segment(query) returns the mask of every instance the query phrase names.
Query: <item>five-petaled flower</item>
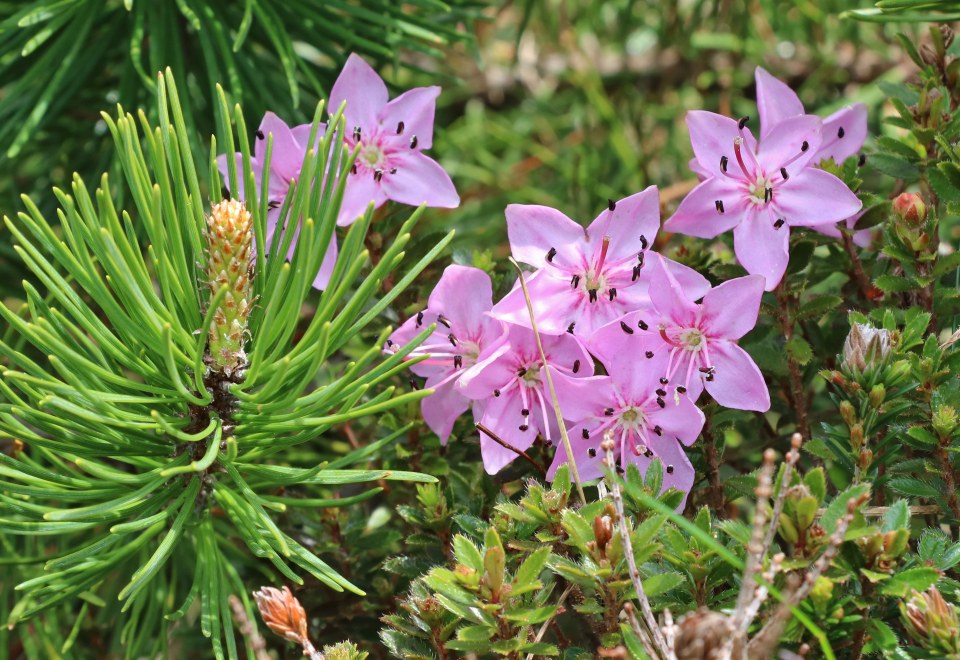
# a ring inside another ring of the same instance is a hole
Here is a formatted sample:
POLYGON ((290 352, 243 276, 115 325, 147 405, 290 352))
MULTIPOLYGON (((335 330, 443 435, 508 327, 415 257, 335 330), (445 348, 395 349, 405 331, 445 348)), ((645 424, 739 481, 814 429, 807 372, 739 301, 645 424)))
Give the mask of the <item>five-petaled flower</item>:
POLYGON ((454 208, 459 205, 459 197, 449 176, 437 162, 421 153, 432 146, 435 105, 440 88, 436 86, 410 89, 391 101, 385 83, 375 71, 359 56, 351 54, 331 90, 328 108, 333 115, 345 100, 346 145, 360 150, 348 179, 338 220, 340 225, 349 225, 365 212, 371 201, 377 207, 389 200, 409 205, 454 208))
MULTIPOLYGON (((527 280, 538 329, 547 334, 568 333, 587 336, 600 326, 648 303, 646 270, 657 263, 666 263, 692 300, 700 297, 709 287, 707 280, 694 270, 665 258, 650 249, 659 229, 659 193, 654 186, 610 205, 585 229, 556 209, 533 205, 509 205, 506 210, 509 241, 515 259, 540 269, 527 280)), ((493 314, 504 321, 529 326, 529 317, 522 289, 516 287, 494 306, 493 314)))
MULTIPOLYGON (((475 409, 475 417, 481 425, 481 450, 485 468, 490 475, 496 473, 533 444, 540 433, 548 445, 554 444, 558 431, 543 363, 533 330, 517 325, 510 325, 507 342, 468 370, 461 378, 462 394, 484 404, 475 409), (487 430, 512 449, 505 447, 491 438, 483 429, 487 430)), ((553 374, 565 374, 573 378, 593 375, 593 361, 578 339, 569 335, 541 337, 548 367, 553 374)), ((554 384, 559 387, 570 379, 558 380, 554 384)))
POLYGON ((765 279, 755 275, 728 280, 707 292, 701 304, 692 303, 683 294, 677 282, 667 270, 658 267, 651 275, 650 293, 653 309, 635 312, 601 328, 587 340, 587 347, 605 364, 624 359, 622 351, 627 345, 631 356, 668 356, 662 374, 664 386, 669 383, 695 402, 705 388, 720 405, 729 408, 766 412, 770 406, 769 391, 759 369, 748 354, 735 343, 756 325, 765 279))
POLYGON ((710 239, 733 228, 736 257, 749 273, 765 276, 767 291, 775 288, 783 278, 789 258, 789 227, 829 225, 850 217, 860 210, 862 203, 839 178, 811 165, 823 142, 823 122, 811 114, 786 117, 771 127, 758 144, 747 127, 748 117, 738 121, 706 111, 690 111, 686 117, 699 173, 709 175, 681 203, 675 213, 663 226, 667 230, 710 239))
POLYGON ((422 414, 427 424, 445 444, 457 418, 471 407, 470 400, 464 396, 459 385, 460 378, 467 369, 497 349, 506 339, 506 327, 488 314, 492 304, 492 286, 489 276, 480 269, 451 264, 445 270, 429 298, 427 307, 408 320, 389 337, 386 352, 396 352, 432 324, 436 324, 436 329, 409 357, 427 356, 426 360, 414 364, 410 369, 417 375, 426 378, 426 387, 434 390, 433 394, 423 399, 421 403, 422 414))

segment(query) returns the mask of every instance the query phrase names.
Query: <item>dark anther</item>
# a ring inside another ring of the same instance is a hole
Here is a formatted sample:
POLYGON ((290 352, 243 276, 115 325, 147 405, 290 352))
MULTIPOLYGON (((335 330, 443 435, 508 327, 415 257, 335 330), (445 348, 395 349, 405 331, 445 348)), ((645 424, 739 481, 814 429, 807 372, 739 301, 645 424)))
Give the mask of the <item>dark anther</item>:
POLYGON ((281 205, 280 201, 273 200, 268 203, 268 208, 271 209, 276 209, 280 207, 281 205))
POLYGON ((652 359, 654 356, 654 352, 649 350, 645 352, 645 357, 648 359, 652 359))
POLYGON ((415 135, 411 137, 410 144, 410 148, 413 149, 417 148, 418 143, 418 139, 416 135, 415 135))
POLYGON ((592 303, 596 302, 598 298, 597 291, 596 289, 590 289, 589 292, 589 301, 592 303))
POLYGON ((787 171, 786 168, 781 168, 780 170, 782 178, 785 180, 789 179, 789 176, 787 171))
POLYGON ((592 448, 588 448, 588 456, 591 458, 595 458, 597 454, 597 450, 595 448, 591 447, 592 448))
POLYGON ((557 252, 556 248, 552 247, 551 247, 548 252, 546 256, 546 261, 552 263, 553 258, 556 256, 557 252))
POLYGON ((640 329, 644 331, 648 330, 648 325, 644 320, 640 319, 637 324, 640 329))
POLYGON ((379 183, 382 179, 384 173, 382 169, 376 169, 374 172, 374 180, 379 183))
POLYGON ((397 131, 396 131, 398 135, 402 134, 404 131, 405 125, 403 121, 400 121, 397 126, 397 131))
POLYGON ((519 377, 523 377, 526 373, 526 368, 522 367, 517 368, 517 376, 519 377))
POLYGON ((523 424, 518 427, 521 432, 526 432, 529 428, 530 427, 526 424, 523 424))
POLYGON ((656 390, 656 394, 661 397, 663 397, 667 395, 666 390, 665 390, 661 388, 656 390))
POLYGON ((446 327, 449 328, 451 327, 450 321, 442 314, 438 314, 437 319, 437 321, 446 327))
POLYGON ((612 199, 608 199, 608 208, 610 212, 614 211, 616 207, 616 204, 612 199))
POLYGON ((352 163, 350 170, 351 174, 357 174, 358 168, 357 164, 355 162, 353 165, 352 163))
POLYGON ((646 250, 648 246, 648 242, 645 236, 641 234, 639 238, 641 244, 641 248, 642 250, 646 250))
POLYGON ((447 338, 454 347, 456 347, 458 342, 454 334, 450 333, 447 338))
POLYGON ((604 415, 610 417, 608 416, 613 416, 614 412, 614 408, 606 408, 604 411, 604 415))
POLYGON ((698 368, 699 372, 708 374, 713 372, 715 368, 711 367, 702 367, 698 368))
POLYGON ((622 329, 626 334, 630 335, 634 334, 634 330, 625 322, 624 321, 620 321, 620 325, 622 329))
POLYGON ((708 382, 712 382, 714 379, 714 375, 712 372, 705 377, 705 380, 708 382))
POLYGON ((583 429, 582 430, 582 438, 585 440, 589 439, 589 431, 585 428, 583 429))
POLYGON ((809 148, 809 144, 807 141, 803 141, 803 142, 801 146, 801 152, 806 152, 809 148))
POLYGON ((723 214, 724 212, 724 206, 722 200, 716 200, 715 202, 715 206, 718 213, 723 214))
POLYGON ((661 436, 662 436, 662 428, 658 425, 654 427, 653 431, 656 435, 661 436))
POLYGON ((632 278, 631 276, 632 281, 636 281, 639 277, 641 271, 641 267, 642 266, 638 265, 633 268, 632 273, 632 278))
POLYGON ((499 389, 495 389, 494 392, 493 391, 495 397, 499 397, 501 394, 500 390, 499 389))
POLYGON ((673 465, 668 465, 666 468, 667 475, 668 474, 673 474, 673 473, 675 469, 673 465))
POLYGON ((681 394, 685 394, 687 392, 687 388, 684 386, 679 386, 675 389, 681 394))
POLYGON ((579 372, 581 364, 580 360, 578 359, 576 360, 575 360, 572 368, 572 372, 575 374, 579 372))
POLYGON ((409 385, 411 389, 415 391, 419 389, 419 387, 416 381, 412 378, 410 378, 408 382, 409 385))
POLYGON ((530 410, 525 408, 521 410, 521 412, 522 416, 526 417, 530 415, 530 410))
POLYGON ((659 397, 657 397, 656 401, 659 407, 664 408, 665 408, 666 404, 663 398, 659 397))
POLYGON ((571 279, 571 286, 574 290, 578 287, 580 280, 580 276, 578 275, 574 275, 571 279))
POLYGON ((355 141, 359 141, 361 137, 361 127, 358 126, 353 129, 353 136, 355 141))
POLYGON ((745 116, 741 118, 740 118, 738 122, 738 128, 739 130, 743 130, 746 125, 750 120, 750 116, 745 116))
POLYGON ((649 458, 653 458, 654 455, 651 449, 647 448, 648 449, 644 452, 644 456, 649 459, 649 458))
POLYGON ((775 229, 780 229, 778 228, 782 227, 785 222, 785 218, 780 218, 775 221, 773 225, 775 229))
POLYGON ((769 203, 772 199, 773 195, 773 189, 768 187, 769 188, 765 188, 764 198, 765 202, 765 203, 769 203))
POLYGON ((669 381, 666 377, 661 377, 659 380, 659 381, 661 385, 666 385, 670 382, 669 381))
POLYGON ((462 367, 462 362, 463 360, 462 355, 455 355, 454 358, 454 367, 458 369, 462 367))
POLYGON ((265 139, 265 136, 262 130, 257 130, 256 135, 257 139, 261 140, 265 139))
POLYGON ((393 340, 389 339, 387 339, 386 342, 386 348, 391 348, 394 344, 393 340))
POLYGON ((838 138, 842 139, 845 135, 845 131, 843 127, 842 126, 838 128, 838 132, 837 134, 838 138))
POLYGON ((396 167, 394 167, 389 170, 390 175, 391 174, 396 174, 398 170, 396 167))
POLYGON ((570 323, 566 331, 566 332, 570 334, 574 334, 575 321, 574 323, 570 323))
POLYGON ((723 173, 727 173, 728 160, 727 156, 721 156, 720 164, 720 168, 723 173))
POLYGON ((610 288, 608 292, 609 299, 611 302, 615 300, 617 293, 617 292, 616 288, 610 288))
POLYGON ((866 162, 867 158, 865 154, 861 154, 858 159, 858 167, 863 167, 866 162))

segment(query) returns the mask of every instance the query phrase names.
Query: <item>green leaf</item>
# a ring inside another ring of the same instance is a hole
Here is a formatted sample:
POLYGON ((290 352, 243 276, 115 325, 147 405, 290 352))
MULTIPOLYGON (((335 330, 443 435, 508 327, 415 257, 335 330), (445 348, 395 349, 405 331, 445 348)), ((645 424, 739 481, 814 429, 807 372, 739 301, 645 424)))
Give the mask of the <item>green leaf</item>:
POLYGON ((805 365, 813 358, 813 349, 806 340, 799 336, 795 336, 785 343, 785 348, 786 352, 789 357, 801 365, 805 365))
POLYGON ((904 500, 899 500, 892 504, 884 515, 883 522, 882 531, 887 532, 893 531, 904 528, 909 529, 911 517, 908 501, 904 500))
POLYGON ((836 495, 821 517, 820 523, 827 535, 832 534, 836 529, 838 521, 847 514, 848 502, 859 498, 870 493, 870 488, 869 484, 856 484, 836 495))
POLYGON ((648 597, 655 597, 671 590, 685 583, 686 579, 683 575, 677 572, 667 572, 656 574, 642 580, 642 586, 648 597))
POLYGON ((917 567, 897 572, 892 575, 890 579, 883 583, 879 590, 881 594, 896 597, 905 597, 913 590, 924 591, 935 584, 940 579, 940 574, 937 569, 930 567, 917 567))
POLYGON ((523 562, 517 570, 511 584, 513 595, 519 595, 535 588, 539 588, 539 576, 544 569, 551 554, 551 546, 544 546, 531 553, 523 562))
POLYGON ((547 606, 546 607, 519 609, 512 609, 504 614, 506 619, 523 625, 534 625, 542 623, 552 618, 558 610, 558 606, 547 606))

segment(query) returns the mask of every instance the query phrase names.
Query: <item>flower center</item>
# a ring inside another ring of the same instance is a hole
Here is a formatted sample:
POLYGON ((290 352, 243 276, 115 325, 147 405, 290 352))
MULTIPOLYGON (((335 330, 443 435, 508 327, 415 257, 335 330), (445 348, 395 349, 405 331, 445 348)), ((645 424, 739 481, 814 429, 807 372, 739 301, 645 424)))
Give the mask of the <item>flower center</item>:
POLYGON ((753 199, 754 203, 759 204, 767 202, 770 195, 767 189, 771 189, 771 182, 764 176, 760 175, 756 180, 749 184, 748 190, 753 199))
POLYGON ((361 149, 357 159, 364 165, 370 169, 381 169, 385 159, 385 155, 382 149, 377 144, 364 144, 361 149))
POLYGON ((689 328, 681 330, 678 334, 678 338, 679 342, 684 349, 693 352, 698 352, 702 350, 706 343, 706 339, 702 331, 697 328, 689 328))
POLYGON ((521 367, 518 374, 522 384, 529 388, 535 388, 539 387, 541 383, 540 374, 540 369, 538 364, 534 363, 525 367, 521 367))

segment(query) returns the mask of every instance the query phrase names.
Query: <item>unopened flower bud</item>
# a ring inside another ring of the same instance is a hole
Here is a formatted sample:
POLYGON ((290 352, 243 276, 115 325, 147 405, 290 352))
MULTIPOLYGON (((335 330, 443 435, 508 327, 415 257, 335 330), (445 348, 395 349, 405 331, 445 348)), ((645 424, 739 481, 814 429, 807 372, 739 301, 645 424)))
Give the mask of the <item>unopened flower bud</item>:
POLYGON ((322 657, 326 660, 365 660, 369 655, 367 652, 359 650, 357 646, 350 642, 342 642, 337 644, 325 646, 322 652, 322 657))
POLYGON ((861 450, 859 457, 859 466, 861 470, 865 470, 869 467, 872 462, 873 458, 873 451, 867 448, 861 450))
POLYGON ((856 414, 853 405, 848 401, 845 400, 840 403, 839 409, 841 417, 848 426, 853 426, 856 422, 856 414))
POLYGON ((915 193, 902 193, 893 200, 892 205, 895 214, 904 221, 907 226, 914 228, 920 227, 926 219, 927 211, 926 207, 921 197, 915 193))
POLYGON ((863 447, 864 439, 864 433, 862 424, 856 423, 850 429, 850 438, 851 446, 854 450, 858 450, 863 447))
POLYGON ((597 547, 603 557, 606 557, 606 547, 613 535, 613 526, 610 516, 605 515, 603 516, 596 516, 593 523, 594 533, 597 547))
POLYGON ((281 590, 271 587, 264 587, 253 593, 257 606, 265 624, 276 634, 298 644, 303 645, 308 639, 307 617, 304 609, 298 600, 286 586, 281 590))
POLYGON ((888 330, 876 328, 869 325, 854 322, 844 343, 842 357, 842 367, 849 370, 864 371, 867 367, 880 364, 889 354, 891 350, 891 336, 888 330))
POLYGON ((870 391, 868 399, 871 406, 876 409, 880 408, 885 399, 886 390, 883 384, 876 384, 870 391))
POLYGON ((238 200, 225 200, 213 206, 207 222, 208 262, 207 272, 212 301, 223 286, 227 288, 226 294, 215 313, 209 330, 208 362, 213 370, 235 378, 246 365, 245 345, 248 318, 252 305, 251 273, 253 258, 253 232, 251 215, 238 200))
POLYGON ((957 426, 958 421, 958 417, 955 407, 948 405, 940 405, 933 411, 932 422, 933 428, 937 435, 943 438, 950 437, 957 426))
POLYGON ((953 657, 960 652, 960 637, 956 634, 960 627, 960 619, 955 606, 946 602, 935 587, 923 593, 915 592, 909 601, 900 603, 901 618, 909 636, 925 650, 931 653, 953 657))

